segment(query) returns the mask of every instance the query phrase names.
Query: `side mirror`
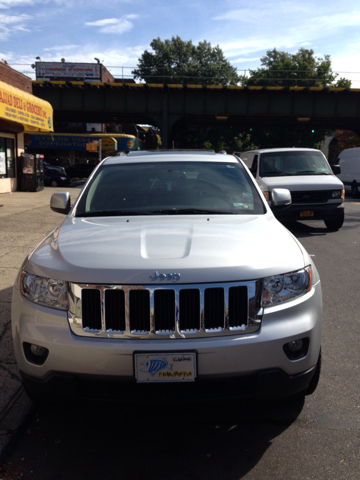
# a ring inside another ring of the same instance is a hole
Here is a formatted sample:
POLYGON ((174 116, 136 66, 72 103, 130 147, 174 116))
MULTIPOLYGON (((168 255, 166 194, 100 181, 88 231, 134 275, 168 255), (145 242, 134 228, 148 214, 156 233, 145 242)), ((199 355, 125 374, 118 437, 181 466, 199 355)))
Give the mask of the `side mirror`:
POLYGON ((341 173, 341 170, 340 165, 332 165, 331 167, 334 174, 337 175, 341 173))
POLYGON ((51 197, 50 206, 51 210, 55 211, 55 212, 67 215, 69 212, 71 208, 70 203, 70 193, 68 192, 61 192, 59 193, 54 193, 51 197))
POLYGON ((291 194, 289 190, 280 188, 274 188, 271 193, 271 197, 272 201, 270 206, 273 211, 277 211, 283 209, 284 209, 290 206, 292 202, 291 194))

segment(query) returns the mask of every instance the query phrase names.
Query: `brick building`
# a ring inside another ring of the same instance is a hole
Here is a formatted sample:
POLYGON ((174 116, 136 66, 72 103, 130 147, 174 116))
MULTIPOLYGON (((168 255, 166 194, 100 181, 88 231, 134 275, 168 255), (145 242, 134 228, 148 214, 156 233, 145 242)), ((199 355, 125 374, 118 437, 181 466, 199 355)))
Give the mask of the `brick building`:
POLYGON ((6 62, 0 61, 0 81, 24 91, 28 93, 32 93, 32 80, 28 77, 10 67, 6 62))
POLYGON ((14 69, 4 62, 0 62, 0 193, 11 192, 17 190, 17 179, 18 175, 17 166, 17 159, 24 151, 24 131, 53 132, 53 109, 49 103, 32 95, 32 80, 14 69))

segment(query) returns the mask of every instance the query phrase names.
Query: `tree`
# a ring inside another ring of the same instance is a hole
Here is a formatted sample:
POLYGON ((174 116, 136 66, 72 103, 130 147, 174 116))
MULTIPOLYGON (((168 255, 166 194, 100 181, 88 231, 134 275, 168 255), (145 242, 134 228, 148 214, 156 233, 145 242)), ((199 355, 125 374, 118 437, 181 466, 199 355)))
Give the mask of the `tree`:
POLYGON ((334 135, 334 137, 329 146, 329 159, 330 163, 334 163, 342 151, 349 148, 353 148, 360 147, 360 138, 358 134, 352 131, 344 130, 337 130, 334 135))
POLYGON ((153 52, 145 50, 138 62, 137 69, 131 71, 135 78, 143 79, 146 83, 164 83, 218 85, 234 85, 238 83, 239 79, 236 68, 231 65, 224 55, 219 46, 212 47, 210 43, 205 41, 195 45, 191 41, 184 41, 178 36, 168 40, 163 41, 159 38, 155 39, 150 43, 153 52))
POLYGON ((233 125, 218 125, 214 126, 210 125, 190 125, 183 123, 178 125, 174 133, 174 144, 175 148, 204 149, 211 149, 216 151, 225 150, 229 153, 236 151, 243 151, 252 149, 257 147, 251 141, 250 135, 239 133, 239 128, 233 125))
POLYGON ((249 76, 244 75, 239 78, 243 86, 302 86, 309 87, 313 86, 318 87, 342 87, 349 88, 352 82, 342 77, 337 80, 338 74, 334 73, 331 66, 331 60, 330 55, 324 55, 323 58, 314 56, 314 51, 302 48, 295 54, 279 51, 275 48, 272 50, 268 50, 265 56, 261 58, 261 67, 256 70, 249 70, 249 76))
POLYGON ((329 133, 327 129, 321 128, 312 129, 304 126, 282 127, 276 126, 263 128, 255 126, 249 134, 252 142, 259 148, 285 148, 294 147, 315 148, 319 149, 323 140, 329 133))

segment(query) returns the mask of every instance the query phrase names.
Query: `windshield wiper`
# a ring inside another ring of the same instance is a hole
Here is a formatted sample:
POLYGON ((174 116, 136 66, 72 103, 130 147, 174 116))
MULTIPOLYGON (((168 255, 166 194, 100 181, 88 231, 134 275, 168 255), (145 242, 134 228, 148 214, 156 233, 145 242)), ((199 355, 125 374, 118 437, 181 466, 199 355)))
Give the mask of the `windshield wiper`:
POLYGON ((151 212, 151 214, 158 215, 177 215, 188 214, 195 215, 200 214, 198 215, 205 214, 203 215, 210 214, 220 215, 229 214, 235 214, 238 212, 229 211, 225 211, 205 209, 189 208, 183 209, 179 209, 173 208, 175 209, 161 209, 154 211, 151 212))
POLYGON ((101 211, 94 211, 86 212, 79 214, 75 215, 78 217, 92 217, 113 216, 134 216, 151 215, 154 213, 150 212, 139 211, 117 210, 105 210, 101 211))
POLYGON ((207 209, 195 209, 197 208, 179 209, 174 208, 172 209, 160 209, 152 211, 139 211, 117 210, 113 210, 93 211, 81 213, 76 215, 78 217, 90 217, 125 216, 137 216, 168 215, 176 215, 187 214, 191 215, 202 214, 207 215, 205 214, 221 215, 228 214, 230 215, 239 213, 232 211, 223 211, 207 209))
POLYGON ((307 170, 303 171, 296 172, 295 176, 296 175, 329 175, 330 173, 331 172, 325 173, 327 172, 322 172, 307 170))

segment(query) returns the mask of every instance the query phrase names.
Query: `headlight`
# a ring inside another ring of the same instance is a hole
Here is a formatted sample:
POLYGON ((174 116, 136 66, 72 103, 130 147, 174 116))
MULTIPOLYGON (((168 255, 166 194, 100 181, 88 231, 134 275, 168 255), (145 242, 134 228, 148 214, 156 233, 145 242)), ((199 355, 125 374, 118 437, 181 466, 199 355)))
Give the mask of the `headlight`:
POLYGON ((263 285, 261 305, 264 307, 277 305, 286 302, 303 295, 309 291, 310 291, 312 284, 312 274, 311 267, 309 266, 301 270, 294 272, 264 278, 263 285))
POLYGON ((331 198, 344 198, 345 196, 345 190, 335 190, 337 191, 332 191, 331 196, 331 198))
POLYGON ((58 309, 64 310, 68 310, 68 283, 64 281, 36 276, 23 271, 21 274, 20 284, 21 292, 25 297, 34 302, 39 304, 58 309))

